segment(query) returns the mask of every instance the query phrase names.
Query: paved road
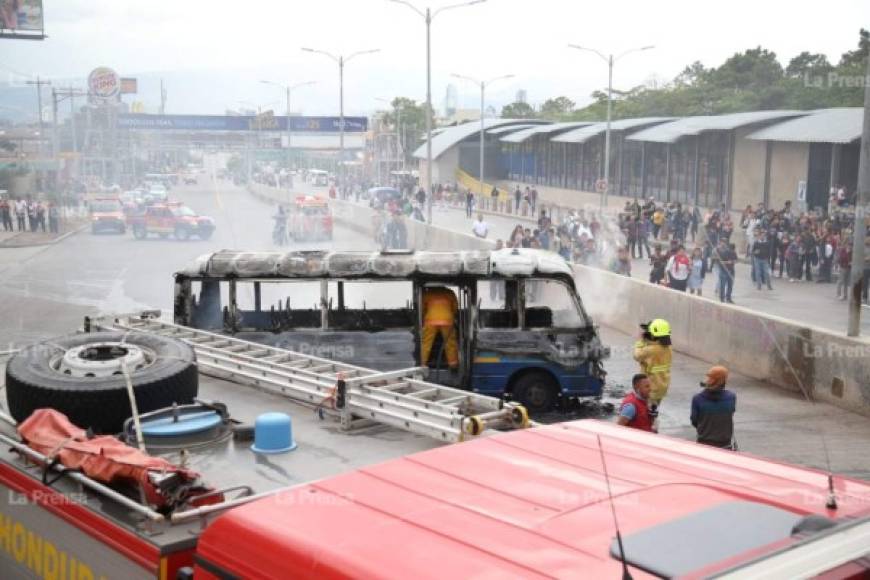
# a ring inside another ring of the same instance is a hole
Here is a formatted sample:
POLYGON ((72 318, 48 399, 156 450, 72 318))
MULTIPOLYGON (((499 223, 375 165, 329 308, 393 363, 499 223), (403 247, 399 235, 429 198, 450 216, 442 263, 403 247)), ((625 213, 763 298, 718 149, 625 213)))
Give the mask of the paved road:
MULTIPOLYGON (((216 183, 204 178, 204 185, 173 188, 171 195, 185 202, 198 212, 215 218, 217 228, 211 240, 181 242, 170 239, 150 238, 144 241, 135 240, 132 235, 79 233, 53 246, 0 250, 0 344, 27 343, 79 327, 85 315, 133 311, 145 308, 169 309, 172 303, 172 273, 185 266, 200 255, 226 248, 255 250, 278 249, 271 242, 273 208, 252 198, 246 191, 227 182, 216 183)), ((335 233, 335 243, 344 247, 361 249, 373 247, 371 240, 349 230, 338 227, 335 233)), ((298 249, 310 249, 324 244, 294 245, 298 249)))
MULTIPOLYGON (((174 189, 172 193, 202 213, 214 216, 218 230, 209 242, 161 240, 136 241, 130 236, 78 234, 55 246, 0 250, 0 342, 14 346, 67 333, 81 326, 83 316, 147 308, 168 308, 172 301, 171 274, 197 256, 223 248, 256 250, 272 249, 270 216, 274 209, 225 182, 217 185, 205 179, 202 186, 174 189)), ((870 479, 870 420, 826 405, 811 405, 790 394, 779 391, 738 375, 730 381, 739 394, 738 435, 743 450, 781 460, 819 467, 826 466, 823 442, 830 450, 830 464, 835 471, 870 479)), ((673 385, 662 409, 662 433, 691 439, 693 433, 688 421, 689 402, 707 365, 699 361, 679 355, 675 357, 673 385)), ((610 401, 617 400, 636 367, 630 356, 632 337, 604 328, 604 339, 613 349, 613 358, 608 362, 610 401)), ((338 226, 334 246, 339 249, 372 249, 371 240, 338 226)), ((465 217, 436 212, 438 221, 465 230, 465 217)), ((578 412, 571 416, 601 416, 596 408, 588 412, 578 412)))

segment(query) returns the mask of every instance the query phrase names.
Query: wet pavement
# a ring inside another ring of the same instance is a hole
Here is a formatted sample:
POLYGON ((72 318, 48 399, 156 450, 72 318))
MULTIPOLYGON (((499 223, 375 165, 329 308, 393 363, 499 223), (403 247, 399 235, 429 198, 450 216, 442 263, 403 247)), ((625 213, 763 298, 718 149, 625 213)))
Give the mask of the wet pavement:
MULTIPOLYGON (((151 308, 168 309, 172 303, 172 273, 200 255, 226 248, 253 250, 277 249, 271 241, 273 207, 253 198, 246 191, 227 182, 214 183, 202 178, 199 186, 174 188, 169 194, 183 200, 200 213, 214 216, 218 228, 210 241, 134 240, 132 236, 77 234, 56 245, 38 248, 1 249, 0 259, 0 350, 71 332, 81 326, 83 317, 151 308)), ((810 404, 797 396, 736 374, 729 383, 738 394, 737 437, 742 451, 785 461, 824 469, 829 461, 833 471, 870 479, 870 419, 822 404, 810 404)), ((600 402, 587 402, 537 419, 547 422, 593 417, 613 421, 613 409, 621 399, 637 367, 630 354, 634 338, 607 328, 602 330, 603 341, 612 348, 612 358, 605 363, 609 375, 605 395, 600 402)), ((691 397, 697 392, 697 385, 707 368, 707 363, 677 354, 674 361, 672 387, 660 410, 661 433, 691 440, 695 434, 688 420, 691 397)), ((337 225, 334 247, 338 249, 373 249, 372 239, 337 225)), ((323 243, 290 246, 292 250, 325 247, 323 243)), ((449 210, 439 214, 442 221, 450 217, 449 210)), ((464 224, 464 215, 458 215, 457 224, 464 224)))

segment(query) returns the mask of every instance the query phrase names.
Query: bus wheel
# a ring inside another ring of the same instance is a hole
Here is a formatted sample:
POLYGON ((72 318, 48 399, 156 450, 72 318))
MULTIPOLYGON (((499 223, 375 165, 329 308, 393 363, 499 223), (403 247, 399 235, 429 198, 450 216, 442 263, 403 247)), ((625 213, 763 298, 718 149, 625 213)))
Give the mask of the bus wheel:
POLYGON ((549 373, 542 371, 530 371, 520 376, 513 385, 513 399, 519 401, 531 414, 535 414, 549 411, 554 408, 558 394, 558 386, 554 378, 549 373))

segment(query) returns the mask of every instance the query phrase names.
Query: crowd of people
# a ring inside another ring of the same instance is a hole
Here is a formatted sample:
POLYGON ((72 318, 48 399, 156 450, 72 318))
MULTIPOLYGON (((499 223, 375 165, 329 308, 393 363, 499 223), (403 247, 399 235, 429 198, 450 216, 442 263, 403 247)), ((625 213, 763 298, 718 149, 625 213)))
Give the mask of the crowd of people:
MULTIPOLYGON (((537 228, 517 225, 504 245, 508 247, 527 247, 551 250, 576 263, 605 268, 622 275, 632 276, 632 260, 645 259, 649 265, 648 282, 701 296, 708 276, 714 277, 714 297, 731 304, 738 263, 747 262, 750 282, 758 291, 773 291, 773 277, 798 282, 836 283, 836 296, 845 301, 852 276, 852 232, 854 212, 833 202, 830 213, 796 212, 789 201, 779 210, 747 205, 737 224, 725 207, 707 211, 675 202, 662 204, 651 199, 628 201, 616 217, 595 211, 571 210, 555 225, 545 209, 540 209, 537 228), (736 227, 742 230, 745 243, 739 248, 733 239, 736 227)), ((868 236, 863 270, 860 274, 865 279, 863 301, 868 302, 867 290, 870 279, 870 240, 868 236)), ((481 214, 472 229, 476 236, 488 231, 481 214)))
POLYGON ((33 232, 37 231, 55 233, 59 232, 60 215, 59 208, 52 202, 48 202, 20 199, 12 199, 0 198, 0 222, 4 231, 9 232, 17 231, 22 232, 28 231, 33 232))

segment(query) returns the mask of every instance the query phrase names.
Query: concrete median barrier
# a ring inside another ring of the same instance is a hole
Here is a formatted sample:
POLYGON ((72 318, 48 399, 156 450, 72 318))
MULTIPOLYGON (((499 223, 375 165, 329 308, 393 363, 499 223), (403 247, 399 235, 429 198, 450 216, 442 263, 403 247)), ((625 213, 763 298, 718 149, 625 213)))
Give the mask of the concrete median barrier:
MULTIPOLYGON (((713 364, 724 364, 733 371, 809 398, 870 416, 870 340, 849 338, 829 331, 781 318, 648 284, 644 281, 581 265, 574 265, 577 287, 586 307, 599 324, 633 335, 637 335, 639 323, 656 318, 666 318, 672 326, 674 350, 713 364)), ((409 245, 415 249, 438 250, 491 249, 495 243, 469 235, 431 226, 406 218, 409 245)), ((371 236, 375 211, 365 206, 339 200, 330 200, 336 223, 371 236)), ((253 194, 278 204, 286 199, 286 193, 255 185, 253 194)))
POLYGON ((574 265, 575 280, 586 307, 598 323, 636 336, 639 323, 662 317, 670 322, 675 350, 713 364, 723 364, 734 371, 810 398, 870 416, 870 340, 845 337, 829 331, 741 308, 651 285, 643 281, 580 265, 574 265))

